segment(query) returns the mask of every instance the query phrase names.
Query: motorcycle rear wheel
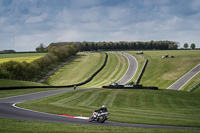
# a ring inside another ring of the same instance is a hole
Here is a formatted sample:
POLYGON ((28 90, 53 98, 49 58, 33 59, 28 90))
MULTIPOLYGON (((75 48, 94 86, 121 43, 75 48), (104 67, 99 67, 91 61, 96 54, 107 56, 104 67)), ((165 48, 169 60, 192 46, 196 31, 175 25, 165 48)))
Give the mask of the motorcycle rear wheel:
POLYGON ((106 116, 100 116, 98 120, 99 123, 104 123, 106 119, 106 116))

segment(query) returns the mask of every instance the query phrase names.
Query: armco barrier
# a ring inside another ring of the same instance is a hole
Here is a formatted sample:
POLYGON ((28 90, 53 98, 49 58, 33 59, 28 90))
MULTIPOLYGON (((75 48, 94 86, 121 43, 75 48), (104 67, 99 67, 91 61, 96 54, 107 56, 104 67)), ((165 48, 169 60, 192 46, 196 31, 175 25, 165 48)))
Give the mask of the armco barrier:
POLYGON ((74 87, 76 84, 76 86, 80 86, 85 84, 91 81, 102 69, 106 66, 108 58, 108 54, 106 53, 105 52, 106 55, 105 60, 102 66, 89 78, 85 81, 80 83, 71 85, 63 86, 24 86, 10 87, 0 87, 0 90, 4 90, 15 89, 24 89, 39 88, 61 88, 74 87))
POLYGON ((147 89, 154 90, 158 90, 158 87, 145 87, 141 85, 111 85, 107 86, 102 86, 102 88, 113 89, 147 89))
POLYGON ((141 79, 143 74, 148 62, 148 59, 146 59, 146 61, 140 74, 137 80, 136 81, 136 85, 138 85, 141 79))
POLYGON ((193 91, 200 86, 200 83, 198 84, 188 91, 191 92, 193 91))

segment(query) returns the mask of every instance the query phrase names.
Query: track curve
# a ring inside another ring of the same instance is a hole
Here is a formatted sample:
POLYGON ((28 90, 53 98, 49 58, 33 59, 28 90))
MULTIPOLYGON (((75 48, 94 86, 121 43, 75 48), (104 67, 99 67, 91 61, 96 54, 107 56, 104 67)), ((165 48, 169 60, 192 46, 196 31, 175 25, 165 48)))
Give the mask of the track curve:
MULTIPOLYGON (((88 122, 88 120, 65 117, 57 115, 39 112, 21 108, 18 107, 14 104, 27 101, 37 99, 44 97, 70 91, 73 91, 73 89, 66 89, 64 90, 58 90, 29 94, 18 96, 11 97, 5 98, 0 99, 0 117, 4 118, 17 119, 24 120, 39 121, 46 122, 65 123, 79 124, 88 125, 94 125, 113 126, 131 127, 146 128, 157 128, 176 129, 200 129, 200 128, 192 127, 188 127, 168 126, 154 125, 134 124, 121 123, 111 122, 100 123, 94 122, 88 122)), ((87 88, 80 88, 83 89, 89 89, 87 88)))
POLYGON ((127 58, 129 65, 129 66, 124 76, 118 81, 117 80, 118 84, 123 85, 132 79, 136 72, 138 67, 138 63, 134 56, 131 55, 126 53, 121 53, 121 55, 125 56, 127 58))

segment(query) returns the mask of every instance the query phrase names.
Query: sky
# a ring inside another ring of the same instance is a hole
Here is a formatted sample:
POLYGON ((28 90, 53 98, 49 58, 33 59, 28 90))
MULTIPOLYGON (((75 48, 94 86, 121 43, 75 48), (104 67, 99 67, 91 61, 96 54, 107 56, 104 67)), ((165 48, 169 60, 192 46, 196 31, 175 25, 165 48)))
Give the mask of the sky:
POLYGON ((11 49, 18 51, 34 51, 36 47, 42 43, 46 46, 53 42, 89 41, 99 42, 100 41, 148 41, 155 40, 153 41, 165 40, 180 42, 180 48, 182 48, 184 43, 192 44, 190 43, 195 43, 196 47, 200 49, 200 0, 0 0, 0 50, 11 49))

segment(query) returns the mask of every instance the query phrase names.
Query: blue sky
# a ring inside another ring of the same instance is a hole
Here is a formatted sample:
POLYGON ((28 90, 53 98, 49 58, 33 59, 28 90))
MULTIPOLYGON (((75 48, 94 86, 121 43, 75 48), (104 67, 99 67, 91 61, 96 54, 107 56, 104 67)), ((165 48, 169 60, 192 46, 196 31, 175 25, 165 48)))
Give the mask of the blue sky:
POLYGON ((184 43, 195 43, 196 47, 200 48, 200 0, 0 0, 0 50, 7 49, 13 49, 17 51, 27 51, 34 50, 41 43, 47 46, 52 42, 75 41, 148 41, 152 40, 156 41, 161 40, 167 40, 179 42, 182 48, 184 43))

